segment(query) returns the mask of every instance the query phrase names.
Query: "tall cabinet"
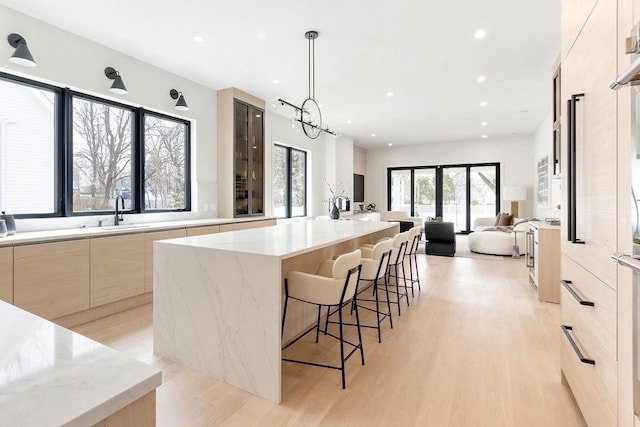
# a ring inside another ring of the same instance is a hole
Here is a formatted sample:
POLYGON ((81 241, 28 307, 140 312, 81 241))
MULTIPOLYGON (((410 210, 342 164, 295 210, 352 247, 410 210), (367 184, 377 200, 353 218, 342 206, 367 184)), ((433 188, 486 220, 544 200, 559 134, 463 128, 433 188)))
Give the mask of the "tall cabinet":
POLYGON ((218 169, 218 217, 243 217, 264 215, 265 204, 264 195, 264 114, 265 102, 235 88, 228 88, 218 92, 218 157, 217 161, 218 169))
POLYGON ((616 75, 619 44, 617 31, 618 7, 627 0, 562 0, 561 62, 562 74, 561 97, 561 134, 562 146, 560 171, 563 193, 562 205, 563 217, 561 233, 561 311, 562 315, 561 356, 561 374, 563 382, 569 387, 588 425, 629 426, 633 424, 633 411, 629 407, 629 391, 620 360, 620 342, 627 339, 619 328, 618 277, 615 263, 609 257, 617 250, 619 229, 625 227, 624 221, 620 221, 619 190, 626 185, 621 179, 619 160, 617 95, 608 85, 616 75))

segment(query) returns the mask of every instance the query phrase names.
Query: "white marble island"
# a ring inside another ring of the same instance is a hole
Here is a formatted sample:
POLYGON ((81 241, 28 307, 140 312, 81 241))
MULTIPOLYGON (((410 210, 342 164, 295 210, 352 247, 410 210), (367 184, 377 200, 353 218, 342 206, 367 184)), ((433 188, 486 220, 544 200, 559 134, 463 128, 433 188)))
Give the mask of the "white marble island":
POLYGON ((78 334, 0 300, 0 422, 0 426, 90 426, 105 420, 120 425, 155 425, 155 390, 161 383, 161 371, 78 334))
MULTIPOLYGON (((281 324, 283 277, 290 270, 314 272, 322 260, 354 249, 385 236, 393 236, 398 230, 397 223, 349 221, 306 221, 256 229, 160 241, 154 243, 154 353, 191 367, 240 388, 278 403, 281 399, 281 324)), ((297 308, 289 307, 287 329, 293 335, 307 327, 314 317, 301 310, 290 328, 289 314, 297 308)))

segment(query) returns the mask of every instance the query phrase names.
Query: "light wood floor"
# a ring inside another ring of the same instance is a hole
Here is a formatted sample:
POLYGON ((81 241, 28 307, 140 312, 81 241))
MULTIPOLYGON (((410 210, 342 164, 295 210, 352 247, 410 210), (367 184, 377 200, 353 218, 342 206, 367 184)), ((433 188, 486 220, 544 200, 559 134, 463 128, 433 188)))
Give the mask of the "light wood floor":
MULTIPOLYGON (((430 257, 419 255, 422 289, 408 309, 404 305, 402 317, 395 317, 392 331, 385 323, 382 344, 378 344, 375 330, 364 330, 366 366, 361 366, 357 354, 347 362, 347 390, 341 389, 339 372, 288 363, 283 363, 283 403, 277 405, 152 354, 152 306, 148 305, 74 328, 74 330, 163 369, 163 383, 157 392, 157 421, 159 426, 316 426, 580 426, 581 420, 567 389, 560 382, 560 310, 558 305, 537 302, 535 288, 528 284, 523 259, 485 260, 462 258, 430 257)), ((307 351, 308 344, 302 343, 296 351, 307 351)))

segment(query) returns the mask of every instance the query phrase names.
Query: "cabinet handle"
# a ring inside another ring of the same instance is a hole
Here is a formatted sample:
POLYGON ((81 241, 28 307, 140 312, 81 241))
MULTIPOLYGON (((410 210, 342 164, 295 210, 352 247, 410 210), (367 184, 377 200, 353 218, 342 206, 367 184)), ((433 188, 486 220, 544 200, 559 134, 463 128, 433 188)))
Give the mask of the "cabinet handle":
POLYGON ((560 282, 565 288, 579 303, 581 305, 594 307, 595 303, 594 302, 585 300, 571 287, 572 281, 565 280, 561 280, 560 282))
POLYGON ((581 362, 587 364, 595 365, 595 360, 584 357, 584 356, 571 336, 569 332, 574 329, 570 326, 562 325, 561 328, 563 332, 569 341, 574 351, 578 357, 581 362))
POLYGON ((577 104, 584 94, 574 94, 567 102, 567 109, 569 124, 567 132, 568 140, 568 148, 567 152, 569 172, 568 177, 568 240, 574 244, 584 244, 585 242, 577 238, 577 211, 576 207, 577 201, 576 187, 577 175, 576 148, 577 143, 576 136, 577 131, 576 116, 577 104))

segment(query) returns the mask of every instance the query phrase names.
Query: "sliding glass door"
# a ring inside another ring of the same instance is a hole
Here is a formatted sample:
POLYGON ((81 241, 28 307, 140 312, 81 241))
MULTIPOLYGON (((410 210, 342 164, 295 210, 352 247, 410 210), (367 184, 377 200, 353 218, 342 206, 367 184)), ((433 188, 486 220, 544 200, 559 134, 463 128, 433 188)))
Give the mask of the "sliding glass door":
POLYGON ((464 233, 472 231, 474 219, 481 217, 495 216, 499 209, 499 180, 500 176, 498 163, 449 165, 394 168, 388 168, 388 210, 407 212, 410 216, 418 216, 425 220, 429 218, 440 218, 444 221, 454 223, 455 231, 464 233))

